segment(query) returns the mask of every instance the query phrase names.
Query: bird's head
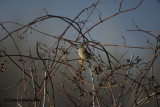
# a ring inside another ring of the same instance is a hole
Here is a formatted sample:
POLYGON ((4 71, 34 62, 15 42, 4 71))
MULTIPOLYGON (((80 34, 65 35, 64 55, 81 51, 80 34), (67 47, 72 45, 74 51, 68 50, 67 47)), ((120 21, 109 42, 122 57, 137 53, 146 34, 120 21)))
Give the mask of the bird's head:
POLYGON ((78 48, 78 49, 83 48, 83 45, 79 45, 78 48))

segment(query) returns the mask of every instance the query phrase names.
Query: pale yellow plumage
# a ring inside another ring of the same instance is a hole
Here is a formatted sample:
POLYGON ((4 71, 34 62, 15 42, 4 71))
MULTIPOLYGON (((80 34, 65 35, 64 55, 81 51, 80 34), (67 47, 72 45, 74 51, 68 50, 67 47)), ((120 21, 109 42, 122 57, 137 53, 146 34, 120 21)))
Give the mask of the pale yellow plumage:
POLYGON ((90 59, 91 57, 89 52, 81 45, 78 47, 78 55, 79 55, 81 59, 86 60, 90 59))

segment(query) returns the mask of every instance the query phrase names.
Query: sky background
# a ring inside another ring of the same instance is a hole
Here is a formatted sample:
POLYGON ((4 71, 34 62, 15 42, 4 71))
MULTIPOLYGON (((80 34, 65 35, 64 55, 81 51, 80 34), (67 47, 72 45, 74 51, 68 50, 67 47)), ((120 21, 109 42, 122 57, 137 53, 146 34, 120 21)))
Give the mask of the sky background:
MULTIPOLYGON (((132 21, 133 18, 139 27, 145 30, 154 31, 160 32, 160 3, 156 0, 144 0, 140 7, 135 10, 120 14, 104 22, 93 29, 92 29, 90 33, 93 39, 98 41, 103 44, 123 45, 144 47, 151 46, 147 42, 148 39, 152 44, 155 44, 155 40, 148 35, 141 32, 131 32, 125 30, 134 30, 136 29, 132 21), (125 44, 122 37, 123 35, 125 38, 125 44)), ((85 8, 91 5, 98 0, 0 0, 0 23, 4 22, 11 21, 20 23, 25 25, 39 17, 46 15, 46 14, 43 8, 45 8, 48 13, 52 15, 55 15, 67 17, 71 19, 74 19, 76 15, 80 12, 85 8)), ((97 7, 97 10, 92 14, 85 27, 88 28, 94 25, 98 20, 99 22, 98 16, 101 12, 101 18, 103 19, 108 17, 112 15, 118 11, 120 0, 101 0, 97 7)), ((22 40, 17 39, 17 43, 24 54, 28 55, 28 47, 30 47, 34 54, 35 46, 35 42, 41 42, 52 48, 55 44, 52 38, 50 38, 36 32, 31 33, 33 34, 28 33, 24 35, 24 39, 22 40)), ((55 19, 48 19, 48 20, 38 23, 34 26, 41 31, 54 35, 60 35, 64 30, 67 26, 67 24, 59 20, 55 19)), ((135 56, 148 57, 152 56, 152 50, 133 49, 112 47, 107 47, 108 51, 114 55, 118 57, 126 51, 129 51, 125 57, 130 57, 133 53, 135 56)), ((9 72, 9 76, 7 73, 0 74, 1 82, 1 86, 0 88, 3 88, 14 83, 20 79, 19 74, 15 75, 15 72, 9 72), (1 81, 7 81, 4 83, 1 81)), ((8 53, 12 54, 17 53, 15 47, 13 47, 13 44, 10 39, 6 39, 0 43, 0 49, 5 49, 8 53)), ((124 4, 122 6, 122 10, 131 8, 138 4, 138 0, 124 0, 124 4)), ((77 33, 73 28, 63 37, 68 39, 72 39, 76 37, 77 33)), ((20 27, 14 24, 8 23, 3 24, 10 32, 20 27)), ((4 37, 6 33, 5 33, 3 29, 0 29, 0 39, 4 37)), ((85 12, 83 16, 79 18, 82 20, 86 19, 87 12, 85 12)), ((12 35, 16 38, 16 34, 12 35)), ((15 68, 10 68, 8 69, 12 70, 15 68)), ((0 59, 1 62, 5 59, 0 59)), ((5 97, 6 93, 2 96, 5 97)), ((155 69, 159 69, 156 66, 155 69)), ((12 93, 14 92, 9 92, 12 93)))
MULTIPOLYGON (((123 45, 123 41, 122 36, 124 36, 126 41, 126 45, 133 46, 146 46, 146 42, 149 38, 151 42, 155 42, 149 36, 143 33, 137 32, 130 32, 125 30, 135 29, 135 27, 131 19, 133 18, 139 27, 145 30, 148 30, 159 31, 160 27, 160 20, 159 22, 160 16, 159 12, 160 8, 160 3, 157 2, 157 0, 144 0, 142 4, 138 9, 125 13, 123 13, 112 18, 94 28, 91 33, 93 39, 97 40, 102 43, 109 44, 116 44, 123 45)), ((12 21, 24 24, 27 24, 32 21, 38 17, 46 15, 45 11, 42 9, 45 8, 49 14, 54 15, 64 16, 72 19, 83 9, 91 5, 91 4, 96 2, 96 0, 66 0, 33 0, 35 1, 30 0, 26 1, 27 0, 16 0, 12 1, 6 0, 2 0, 0 4, 0 22, 12 21)), ((86 28, 88 28, 95 24, 99 19, 98 18, 99 13, 102 13, 101 18, 103 19, 112 15, 117 12, 117 11, 119 7, 119 0, 101 0, 101 1, 97 7, 97 11, 93 14, 86 25, 86 28)), ((49 34, 58 35, 66 28, 65 23, 59 20, 54 20, 56 19, 50 20, 49 18, 49 20, 42 22, 39 23, 41 24, 37 24, 38 28, 42 31, 49 33, 49 34)), ((137 4, 139 0, 124 0, 124 3, 121 10, 133 7, 137 4)), ((20 26, 16 26, 13 24, 6 24, 7 28, 11 31, 19 27, 20 26)), ((46 43, 48 43, 52 44, 51 41, 45 39, 46 43)), ((75 30, 68 32, 71 34, 75 34, 75 30)), ((82 15, 81 19, 86 19, 82 15)), ((4 34, 0 36, 3 38, 4 34)), ((28 38, 30 38, 29 35, 28 38)), ((30 39, 33 40, 33 38, 30 39)))

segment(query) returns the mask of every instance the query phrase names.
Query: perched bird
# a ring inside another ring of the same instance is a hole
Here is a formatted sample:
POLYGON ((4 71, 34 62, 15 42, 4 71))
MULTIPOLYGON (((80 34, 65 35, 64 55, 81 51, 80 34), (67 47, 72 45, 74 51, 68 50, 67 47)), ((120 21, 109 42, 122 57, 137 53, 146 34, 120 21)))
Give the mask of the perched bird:
POLYGON ((81 59, 86 60, 92 59, 91 58, 91 54, 82 46, 84 45, 79 45, 78 50, 78 55, 79 55, 81 59))

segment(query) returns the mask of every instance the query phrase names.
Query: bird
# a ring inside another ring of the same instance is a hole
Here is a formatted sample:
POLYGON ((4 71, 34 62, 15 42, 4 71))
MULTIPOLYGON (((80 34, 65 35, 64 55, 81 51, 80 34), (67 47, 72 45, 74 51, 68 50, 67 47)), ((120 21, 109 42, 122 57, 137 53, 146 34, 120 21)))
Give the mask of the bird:
POLYGON ((78 48, 78 55, 79 55, 81 59, 86 60, 92 59, 91 58, 91 54, 82 46, 84 45, 79 45, 78 48))

